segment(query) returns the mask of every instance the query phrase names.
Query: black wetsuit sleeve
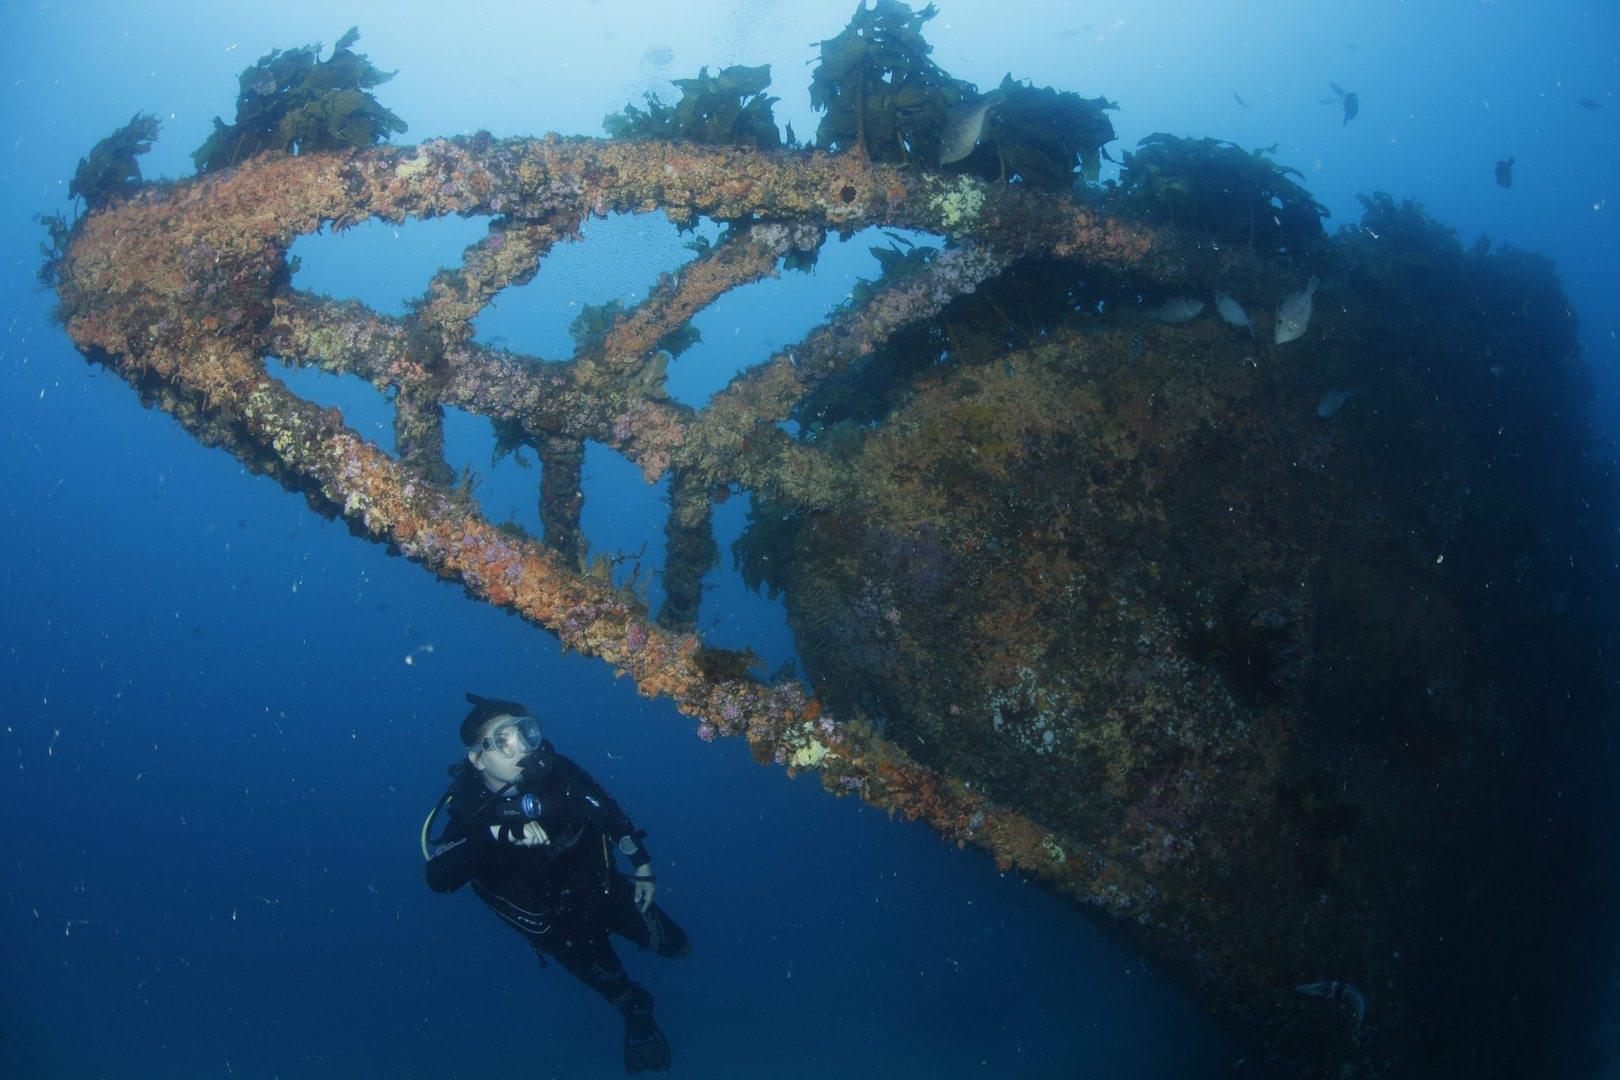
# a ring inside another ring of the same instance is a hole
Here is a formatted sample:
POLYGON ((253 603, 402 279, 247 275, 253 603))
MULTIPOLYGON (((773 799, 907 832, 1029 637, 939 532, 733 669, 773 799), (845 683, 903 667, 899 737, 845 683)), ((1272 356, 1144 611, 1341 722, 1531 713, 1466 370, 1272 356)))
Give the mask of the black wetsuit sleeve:
POLYGON ((434 892, 451 892, 458 889, 470 879, 493 841, 486 827, 480 825, 469 833, 456 827, 455 821, 444 839, 429 847, 430 855, 425 870, 427 884, 434 892))
POLYGON ((615 844, 620 844, 627 837, 635 850, 626 853, 630 860, 638 869, 650 863, 650 856, 641 841, 644 832, 637 830, 631 820, 599 783, 575 762, 560 754, 556 754, 557 763, 568 772, 571 785, 580 796, 586 799, 603 830, 615 844))

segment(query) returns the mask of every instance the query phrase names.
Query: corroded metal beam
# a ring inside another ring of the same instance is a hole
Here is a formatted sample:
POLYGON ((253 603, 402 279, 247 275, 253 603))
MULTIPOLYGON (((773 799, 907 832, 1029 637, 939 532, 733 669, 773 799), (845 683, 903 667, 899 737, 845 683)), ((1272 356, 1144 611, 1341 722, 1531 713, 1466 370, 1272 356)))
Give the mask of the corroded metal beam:
POLYGON ((658 615, 660 625, 673 630, 691 630, 695 628, 700 604, 702 577, 714 563, 717 553, 711 518, 711 488, 703 476, 678 468, 673 472, 670 488, 671 511, 666 523, 666 557, 663 577, 666 600, 658 615))
POLYGON ((660 341, 689 322, 696 313, 732 289, 759 280, 772 273, 786 246, 780 229, 759 227, 745 230, 742 236, 724 238, 714 249, 677 272, 665 275, 646 299, 611 328, 602 346, 602 362, 609 371, 626 377, 653 355, 660 341))
POLYGON ((582 483, 584 444, 580 438, 558 433, 544 433, 538 442, 541 466, 540 515, 544 543, 569 567, 577 570, 583 566, 586 544, 580 525, 583 496, 582 483))

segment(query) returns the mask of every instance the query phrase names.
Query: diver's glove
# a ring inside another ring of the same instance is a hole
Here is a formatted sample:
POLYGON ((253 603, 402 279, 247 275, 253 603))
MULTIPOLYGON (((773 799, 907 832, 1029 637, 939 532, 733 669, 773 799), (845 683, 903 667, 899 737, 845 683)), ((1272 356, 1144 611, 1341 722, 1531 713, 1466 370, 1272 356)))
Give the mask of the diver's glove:
POLYGON ((518 827, 511 825, 490 825, 490 833, 497 839, 525 847, 540 846, 549 843, 549 837, 537 822, 527 822, 518 827))
POLYGON ((526 847, 543 845, 549 841, 548 835, 535 818, 539 816, 538 802, 532 802, 532 795, 516 799, 499 799, 490 813, 493 823, 489 825, 489 832, 493 838, 526 847))
POLYGON ((650 862, 639 866, 635 869, 634 886, 634 902, 639 911, 645 913, 651 905, 656 888, 656 880, 650 862))
POLYGON ((652 871, 650 854, 641 842, 646 830, 633 830, 620 838, 617 845, 620 852, 627 856, 635 868, 636 881, 634 899, 636 906, 644 914, 650 905, 655 888, 653 883, 657 880, 652 871))
POLYGON ((667 1071, 671 1064, 671 1051, 666 1038, 653 1019, 653 999, 643 987, 634 986, 621 1009, 626 1025, 624 1048, 624 1062, 626 1072, 667 1071))

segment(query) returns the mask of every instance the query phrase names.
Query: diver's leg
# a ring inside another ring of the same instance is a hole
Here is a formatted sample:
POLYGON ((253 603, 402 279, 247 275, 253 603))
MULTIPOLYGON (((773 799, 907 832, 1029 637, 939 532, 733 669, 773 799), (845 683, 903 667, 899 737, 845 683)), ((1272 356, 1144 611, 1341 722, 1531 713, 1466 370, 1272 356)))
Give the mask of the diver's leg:
POLYGON ((536 952, 553 959, 577 978, 616 1007, 620 1007, 633 986, 611 943, 602 931, 554 923, 546 934, 531 936, 530 943, 536 952))
POLYGON ((550 933, 531 939, 531 945, 556 961, 618 1008, 625 1020, 624 1061, 626 1070, 631 1072, 668 1070, 672 1055, 667 1040, 653 1019, 653 999, 645 989, 631 981, 607 936, 606 928, 589 931, 579 927, 554 926, 550 933))
POLYGON ((611 876, 606 902, 608 925, 611 930, 642 948, 649 949, 664 957, 677 958, 689 955, 692 949, 687 933, 654 901, 644 913, 635 905, 633 882, 620 872, 615 871, 611 876))

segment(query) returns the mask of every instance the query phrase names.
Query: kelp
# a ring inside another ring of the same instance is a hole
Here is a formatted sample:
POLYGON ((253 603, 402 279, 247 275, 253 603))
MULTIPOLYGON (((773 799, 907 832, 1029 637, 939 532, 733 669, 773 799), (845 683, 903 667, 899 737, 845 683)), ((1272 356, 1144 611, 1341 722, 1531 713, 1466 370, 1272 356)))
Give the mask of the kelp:
POLYGON ((72 239, 74 225, 62 214, 35 215, 35 220, 46 228, 49 243, 41 242, 40 251, 44 261, 37 273, 39 283, 48 288, 56 288, 61 280, 61 267, 72 239))
MULTIPOLYGON (((938 167, 951 109, 976 103, 982 96, 973 83, 952 77, 930 59, 931 48, 921 30, 938 13, 932 4, 916 12, 900 0, 878 0, 872 8, 860 7, 840 35, 822 42, 810 89, 812 106, 825 113, 817 129, 816 145, 831 152, 861 147, 872 160, 938 167)), ((1072 185, 1077 164, 1087 179, 1096 180, 1103 146, 1116 137, 1104 111, 1118 106, 1102 97, 1087 99, 1075 93, 1035 87, 1007 75, 1000 85, 979 147, 948 170, 1000 181, 1016 181, 1051 190, 1063 190, 1072 185)))
POLYGON ((773 113, 773 104, 780 99, 765 94, 770 82, 770 66, 730 66, 711 77, 705 64, 696 78, 670 80, 681 92, 681 98, 673 105, 665 105, 656 94, 646 94, 644 110, 631 105, 604 118, 604 129, 614 138, 683 140, 711 145, 741 145, 769 151, 783 144, 773 113))
POLYGON ((240 74, 235 123, 227 125, 216 115, 212 134, 192 155, 199 173, 207 173, 269 150, 297 153, 368 147, 408 129, 404 120, 380 104, 370 90, 392 78, 395 72, 381 72, 363 55, 350 50, 360 33, 353 27, 340 38, 328 60, 319 60, 320 44, 285 51, 273 50, 240 74))
MULTIPOLYGON (((886 415, 893 405, 898 387, 942 352, 932 320, 925 320, 903 328, 868 354, 852 360, 800 400, 792 416, 807 437, 818 441, 822 450, 828 449, 826 438, 831 428, 851 421, 863 424, 886 415)), ((932 245, 916 245, 897 233, 885 232, 891 243, 868 248, 880 267, 876 279, 858 278, 838 310, 849 312, 865 308, 883 289, 926 270, 942 250, 932 245)))
POLYGON ((805 518, 789 503, 763 493, 750 500, 745 527, 731 546, 733 565, 751 591, 766 594, 770 600, 777 600, 789 586, 793 568, 791 564, 782 562, 781 555, 792 550, 805 518))
MULTIPOLYGON (((1385 325, 1410 337, 1409 351, 1419 359, 1448 354, 1465 356, 1478 363, 1515 352, 1567 357, 1578 351, 1577 327, 1550 259, 1510 247, 1494 248, 1486 237, 1465 248, 1455 230, 1432 219, 1420 203, 1378 192, 1356 195, 1365 210, 1360 225, 1342 227, 1334 239, 1352 285, 1378 307, 1385 325), (1440 319, 1435 313, 1474 309, 1479 313, 1465 322, 1440 319)), ((1519 397, 1545 390, 1544 377, 1513 388, 1519 397)), ((1481 385, 1493 387, 1511 373, 1505 369, 1481 385)), ((1570 390, 1573 399, 1583 395, 1570 390)))
POLYGON ((750 672, 764 662, 752 649, 733 650, 704 645, 699 647, 695 659, 698 667, 707 678, 718 680, 723 679, 746 680, 751 678, 750 672))
POLYGON ((1210 138, 1181 138, 1157 132, 1141 140, 1138 151, 1125 153, 1119 180, 1106 185, 1105 203, 1127 215, 1199 234, 1220 243, 1248 247, 1265 254, 1298 253, 1325 240, 1322 219, 1330 213, 1290 177, 1301 177, 1299 171, 1271 161, 1276 146, 1248 151, 1231 142, 1210 138))
POLYGON ((1067 190, 1074 182, 1077 163, 1085 180, 1095 181, 1099 175, 1102 147, 1117 136, 1105 112, 1119 107, 1105 97, 1086 99, 1076 93, 1029 85, 1007 74, 998 88, 1001 99, 990 111, 985 136, 976 150, 950 169, 992 179, 1015 180, 1048 190, 1067 190))
MULTIPOLYGON (((602 304, 581 306, 580 312, 570 324, 569 332, 575 344, 576 352, 581 355, 600 352, 613 325, 628 312, 623 301, 616 298, 602 304)), ((676 328, 656 342, 655 348, 668 353, 670 359, 678 357, 682 352, 701 341, 701 333, 690 321, 676 328)))
POLYGON ((84 198, 87 209, 95 209, 110 199, 130 195, 141 185, 142 178, 137 158, 150 150, 158 135, 160 123, 154 115, 137 113, 128 123, 96 143, 87 157, 81 158, 69 187, 69 197, 84 198))
POLYGON ((519 467, 527 469, 533 464, 521 454, 522 448, 534 445, 534 440, 519 419, 493 417, 491 421, 494 437, 494 442, 490 462, 492 469, 504 458, 510 456, 519 467))
POLYGON ((810 91, 812 107, 825 112, 817 128, 816 145, 832 152, 860 147, 874 161, 936 163, 948 108, 975 96, 971 85, 952 78, 929 59, 931 48, 920 31, 938 13, 932 4, 916 12, 900 0, 878 0, 872 8, 859 7, 845 29, 837 36, 820 42, 819 62, 813 71, 810 91))
POLYGON ((1428 215, 1422 204, 1410 199, 1403 199, 1398 205, 1392 196, 1383 192, 1374 192, 1371 196, 1358 193, 1356 197, 1364 209, 1361 226, 1342 229, 1340 238, 1348 242, 1360 239, 1356 233, 1363 233, 1385 251, 1401 255, 1420 254, 1440 262, 1456 261, 1463 254, 1456 230, 1438 222, 1428 215))
POLYGON ((927 245, 916 245, 896 234, 888 233, 890 245, 873 246, 868 249, 879 264, 879 276, 875 279, 858 278, 848 296, 840 306, 843 310, 857 310, 865 307, 880 290, 923 271, 939 253, 939 248, 927 245))
POLYGON ((569 333, 574 342, 576 352, 581 355, 598 351, 602 348, 607 335, 616 319, 624 313, 625 308, 622 300, 614 299, 602 304, 583 304, 579 314, 570 322, 569 333))
MULTIPOLYGON (((682 245, 700 258, 707 257, 726 242, 735 238, 750 227, 754 219, 751 215, 734 221, 726 221, 714 239, 699 234, 682 245)), ((791 247, 781 256, 782 268, 806 272, 812 270, 818 260, 822 245, 818 243, 808 248, 791 247)), ((676 225, 679 230, 696 229, 696 221, 676 225)), ((672 350, 677 356, 679 350, 672 350)), ((788 145, 793 145, 790 137, 788 145)), ((693 338, 694 343, 701 338, 693 338)))
MULTIPOLYGON (((68 188, 70 198, 84 200, 86 211, 94 211, 114 199, 130 196, 142 186, 143 180, 137 158, 150 150, 159 133, 160 122, 154 115, 136 113, 129 122, 97 142, 86 156, 80 159, 68 188)), ((72 222, 64 214, 36 215, 35 219, 46 228, 49 242, 39 245, 43 261, 36 277, 43 286, 55 288, 61 281, 61 268, 78 222, 76 213, 72 222)), ((58 316, 65 309, 58 303, 58 316)))

